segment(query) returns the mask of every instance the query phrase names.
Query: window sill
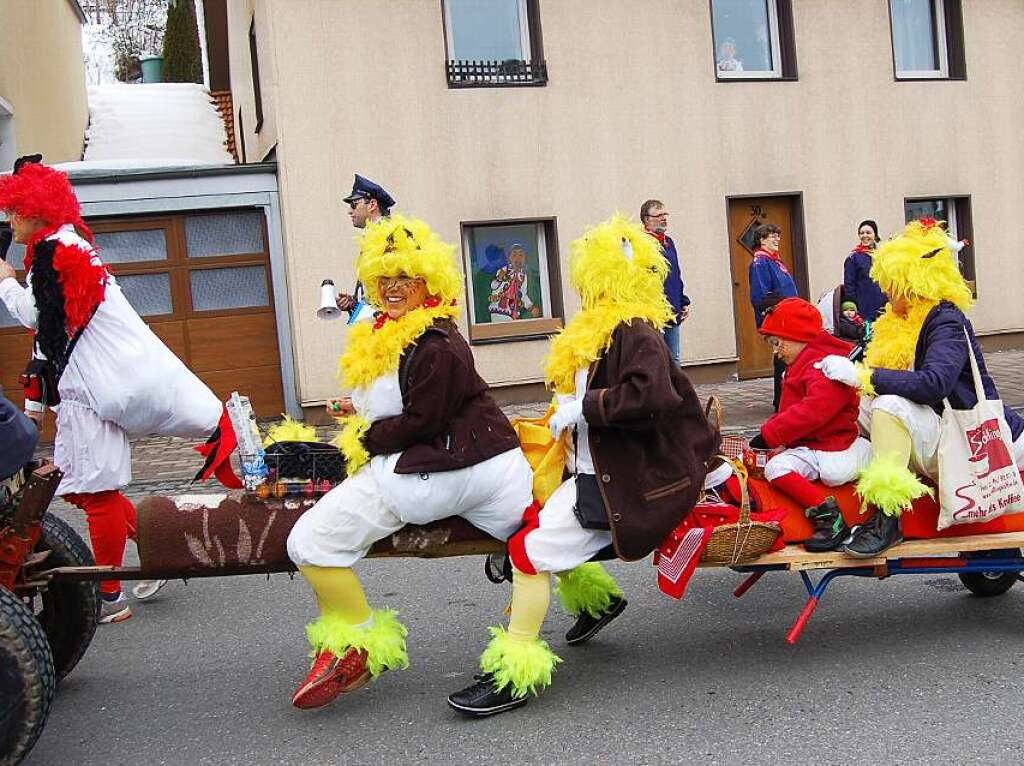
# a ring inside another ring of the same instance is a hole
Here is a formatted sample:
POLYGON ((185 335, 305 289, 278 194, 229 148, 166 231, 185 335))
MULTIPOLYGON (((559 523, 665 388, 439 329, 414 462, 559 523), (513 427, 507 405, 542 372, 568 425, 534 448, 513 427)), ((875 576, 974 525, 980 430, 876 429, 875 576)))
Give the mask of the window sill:
POLYGON ((763 77, 755 76, 733 77, 723 77, 716 75, 716 82, 720 83, 741 82, 747 83, 754 82, 794 82, 798 81, 798 77, 794 75, 783 75, 775 76, 775 75, 763 77))
POLYGON ((527 319, 510 322, 505 322, 489 324, 471 324, 469 328, 470 340, 471 345, 483 345, 507 342, 546 339, 563 327, 563 319, 555 317, 551 318, 527 319))

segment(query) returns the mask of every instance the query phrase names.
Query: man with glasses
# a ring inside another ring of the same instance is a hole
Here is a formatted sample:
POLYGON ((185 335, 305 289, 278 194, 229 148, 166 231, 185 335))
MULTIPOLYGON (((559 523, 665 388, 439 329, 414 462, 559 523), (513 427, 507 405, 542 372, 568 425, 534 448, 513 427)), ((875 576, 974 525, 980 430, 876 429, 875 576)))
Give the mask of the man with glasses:
MULTIPOLYGON (((349 206, 349 215, 353 226, 358 229, 364 229, 368 222, 375 222, 389 215, 395 201, 384 188, 359 174, 355 174, 352 192, 342 201, 349 206)), ((358 307, 363 286, 357 282, 354 294, 339 293, 336 299, 338 308, 350 313, 358 307)))
MULTIPOLYGON (((781 228, 774 224, 766 223, 758 226, 754 231, 754 240, 758 245, 749 268, 750 298, 754 310, 756 326, 760 329, 764 320, 766 310, 788 297, 796 297, 798 293, 796 284, 780 256, 781 228)), ((773 359, 774 385, 773 408, 778 412, 782 386, 782 377, 786 367, 785 362, 777 356, 773 359)))
POLYGON ((661 251, 669 266, 669 273, 664 282, 665 294, 673 310, 674 318, 663 330, 663 336, 676 365, 681 365, 681 336, 680 325, 689 315, 690 299, 686 296, 677 251, 673 241, 667 234, 668 213, 660 200, 650 199, 642 204, 640 212, 641 222, 647 232, 657 240, 661 246, 661 251))

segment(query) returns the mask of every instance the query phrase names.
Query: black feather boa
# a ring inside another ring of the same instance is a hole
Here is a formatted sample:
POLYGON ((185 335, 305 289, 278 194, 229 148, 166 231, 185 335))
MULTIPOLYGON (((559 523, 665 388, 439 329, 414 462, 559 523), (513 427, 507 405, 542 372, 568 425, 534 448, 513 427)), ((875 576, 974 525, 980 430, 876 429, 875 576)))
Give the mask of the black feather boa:
POLYGON ((32 269, 32 289, 38 315, 36 341, 40 351, 53 363, 58 371, 63 371, 67 361, 67 350, 69 339, 67 334, 64 293, 58 274, 53 264, 57 243, 52 240, 44 240, 35 245, 32 269))

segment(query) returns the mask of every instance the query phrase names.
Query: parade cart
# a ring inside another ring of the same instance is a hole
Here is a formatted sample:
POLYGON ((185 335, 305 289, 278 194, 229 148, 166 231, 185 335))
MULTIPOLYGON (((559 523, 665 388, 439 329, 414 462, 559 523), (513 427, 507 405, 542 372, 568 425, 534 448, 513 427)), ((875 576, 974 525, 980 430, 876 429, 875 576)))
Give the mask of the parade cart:
MULTIPOLYGON (((0 766, 18 763, 40 736, 57 682, 71 671, 85 652, 95 632, 99 606, 98 581, 112 577, 124 579, 193 578, 294 571, 285 551, 288 533, 300 515, 315 503, 315 497, 260 498, 242 491, 146 498, 138 504, 139 567, 96 567, 86 545, 68 525, 46 511, 61 476, 52 465, 37 469, 20 490, 12 513, 3 518, 0 539, 0 682, 5 691, 5 704, 0 706, 0 766)), ((738 598, 769 572, 796 571, 809 593, 785 639, 794 644, 832 582, 840 576, 885 579, 897 575, 954 573, 976 597, 1001 596, 1023 577, 1024 514, 934 533, 935 503, 923 498, 903 526, 909 540, 872 559, 855 559, 839 552, 810 554, 795 542, 811 532, 801 510, 792 506, 783 524, 786 546, 753 560, 698 565, 728 567, 747 576, 733 592, 738 598)), ((444 557, 470 555, 487 556, 489 575, 499 581, 505 545, 477 530, 459 517, 421 526, 409 526, 376 543, 369 557, 444 557)), ((850 489, 841 489, 838 496, 848 521, 856 522, 857 504, 850 489)), ((769 502, 785 505, 785 499, 773 495, 766 482, 751 479, 751 487, 769 502)))

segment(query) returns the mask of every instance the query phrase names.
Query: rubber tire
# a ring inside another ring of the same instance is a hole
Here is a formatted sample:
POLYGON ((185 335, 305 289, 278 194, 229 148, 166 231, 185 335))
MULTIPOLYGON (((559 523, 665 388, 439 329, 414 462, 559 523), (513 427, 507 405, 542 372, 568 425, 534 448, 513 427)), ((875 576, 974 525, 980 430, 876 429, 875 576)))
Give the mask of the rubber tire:
MULTIPOLYGON (((47 635, 52 652, 54 665, 58 681, 68 675, 84 654, 92 640, 98 625, 100 602, 98 583, 93 581, 53 580, 47 589, 36 596, 37 611, 36 618, 47 635)), ((87 545, 72 527, 63 520, 48 513, 42 519, 42 533, 34 551, 50 550, 51 554, 41 566, 46 569, 68 566, 94 566, 94 559, 87 545)))
MULTIPOLYGON (((972 572, 957 575, 961 582, 973 595, 986 598, 1005 594, 1018 580, 1018 572, 1002 572, 989 574, 982 572, 972 572)), ((1020 549, 1007 549, 1005 550, 987 551, 972 555, 975 558, 1002 558, 1020 556, 1020 549)))
POLYGON ((45 725, 56 686, 56 679, 50 647, 45 633, 24 602, 5 588, 0 587, 0 689, 4 690, 0 698, 0 766, 14 766, 20 762, 35 744, 45 725))

